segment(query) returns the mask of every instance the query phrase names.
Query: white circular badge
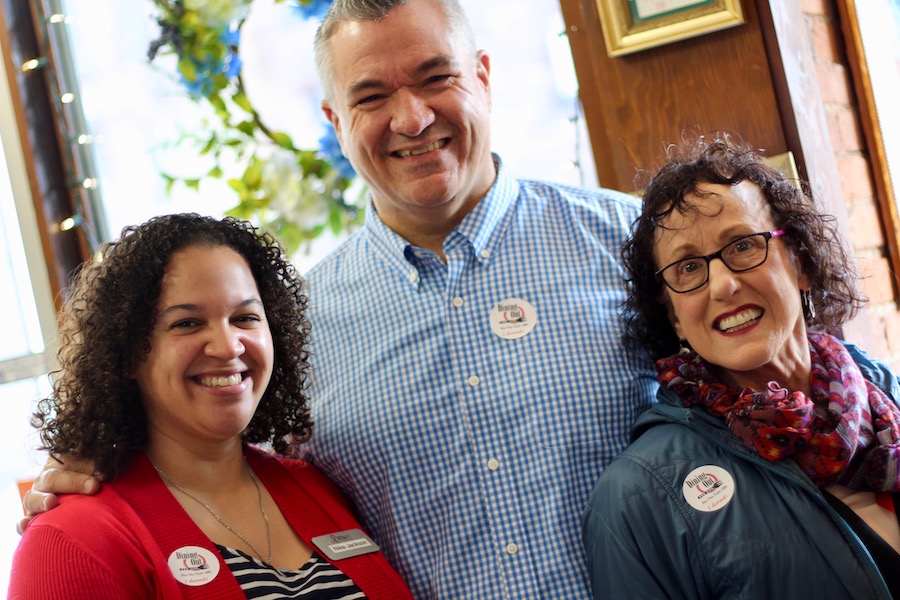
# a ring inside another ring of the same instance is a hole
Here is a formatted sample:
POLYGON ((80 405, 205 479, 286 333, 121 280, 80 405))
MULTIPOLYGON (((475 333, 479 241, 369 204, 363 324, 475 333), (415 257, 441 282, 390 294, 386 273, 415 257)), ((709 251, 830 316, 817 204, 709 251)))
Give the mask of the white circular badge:
POLYGON ((697 468, 690 472, 683 482, 683 495, 690 506, 697 510, 704 512, 713 512, 724 508, 734 496, 735 490, 735 483, 733 477, 723 468, 712 465, 706 465, 697 468))
POLYGON ((220 571, 220 563, 217 555, 209 550, 195 546, 186 546, 177 549, 171 553, 168 559, 168 565, 175 579, 184 585, 193 586, 200 586, 205 585, 213 581, 220 571))
POLYGON ((490 325, 494 334, 505 339, 519 339, 531 332, 535 328, 537 318, 536 309, 527 301, 517 298, 510 298, 496 304, 492 308, 490 314, 490 325))

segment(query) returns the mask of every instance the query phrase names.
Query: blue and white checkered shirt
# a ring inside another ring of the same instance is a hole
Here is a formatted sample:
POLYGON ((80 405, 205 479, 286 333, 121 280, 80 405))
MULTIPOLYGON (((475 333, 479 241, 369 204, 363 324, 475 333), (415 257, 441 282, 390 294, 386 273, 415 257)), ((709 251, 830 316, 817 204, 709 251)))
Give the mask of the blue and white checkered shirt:
POLYGON ((626 446, 630 425, 655 398, 656 376, 651 364, 622 350, 619 311, 624 296, 619 252, 639 206, 633 197, 607 190, 591 191, 511 178, 495 156, 499 176, 487 196, 444 241, 446 264, 431 252, 413 246, 389 229, 369 206, 365 227, 309 273, 314 343, 313 416, 316 424, 308 455, 354 499, 367 528, 418 598, 574 599, 590 597, 580 533, 581 517, 588 495, 604 466, 626 446), (502 338, 491 326, 490 315, 504 299, 535 308, 523 316, 536 322, 532 331, 519 339, 502 338))

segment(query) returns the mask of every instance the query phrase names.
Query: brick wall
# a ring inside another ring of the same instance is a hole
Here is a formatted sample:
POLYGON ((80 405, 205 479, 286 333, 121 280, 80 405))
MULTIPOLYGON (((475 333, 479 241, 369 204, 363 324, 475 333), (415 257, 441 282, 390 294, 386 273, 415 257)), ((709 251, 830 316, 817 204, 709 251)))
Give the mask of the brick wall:
POLYGON ((893 276, 885 248, 884 227, 877 203, 870 165, 861 128, 858 108, 839 19, 839 14, 834 0, 801 0, 801 6, 806 19, 816 64, 816 74, 825 109, 842 191, 849 216, 849 229, 859 271, 863 278, 862 290, 869 300, 866 311, 872 326, 866 340, 849 340, 860 344, 871 354, 888 362, 896 372, 900 374, 900 315, 892 281, 893 276))

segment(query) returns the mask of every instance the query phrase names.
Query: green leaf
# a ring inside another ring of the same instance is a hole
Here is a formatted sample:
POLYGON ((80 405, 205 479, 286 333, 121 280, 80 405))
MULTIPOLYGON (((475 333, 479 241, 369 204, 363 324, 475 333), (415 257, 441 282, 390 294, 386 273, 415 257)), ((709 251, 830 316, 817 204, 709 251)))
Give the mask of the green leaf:
POLYGON ((240 219, 247 220, 253 217, 254 213, 254 208, 243 202, 235 206, 225 212, 226 216, 231 216, 240 219))
POLYGON ((233 189, 241 195, 247 194, 247 187, 242 179, 231 178, 227 180, 227 184, 233 189))
POLYGON ((339 208, 333 206, 329 212, 328 221, 331 231, 335 234, 339 234, 343 227, 343 223, 342 214, 339 208))
POLYGON ((252 105, 243 90, 240 90, 232 96, 232 100, 240 107, 250 114, 254 114, 254 109, 252 105))
POLYGON ((273 141, 281 147, 288 150, 292 151, 296 151, 291 138, 288 134, 281 132, 273 132, 271 135, 273 141))
POLYGON ((207 97, 207 98, 217 113, 221 114, 223 113, 227 115, 228 111, 225 103, 217 93, 214 93, 207 97))
POLYGON ((217 143, 217 139, 215 135, 212 135, 207 141, 202 148, 198 154, 202 156, 207 154, 215 147, 217 143))
POLYGON ((243 179, 249 189, 258 189, 262 180, 262 172, 260 163, 254 158, 248 166, 243 175, 243 179))
POLYGON ((178 70, 185 79, 193 83, 197 81, 197 73, 195 64, 189 57, 182 57, 178 62, 178 70))
POLYGON ((253 137, 255 133, 256 129, 256 125, 251 121, 245 121, 238 122, 234 127, 249 137, 253 137))
POLYGON ((189 10, 185 10, 180 22, 182 29, 195 29, 201 26, 199 15, 195 11, 189 10))

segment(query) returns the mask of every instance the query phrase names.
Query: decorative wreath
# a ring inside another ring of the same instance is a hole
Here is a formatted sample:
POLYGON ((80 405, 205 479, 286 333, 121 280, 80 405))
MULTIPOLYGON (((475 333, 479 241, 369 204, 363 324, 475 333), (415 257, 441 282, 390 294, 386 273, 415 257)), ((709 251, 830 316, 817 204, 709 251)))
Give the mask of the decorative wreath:
MULTIPOLYGON (((316 149, 299 149, 288 134, 268 128, 246 94, 241 75, 240 40, 241 29, 251 9, 252 0, 154 0, 162 35, 149 46, 148 54, 150 61, 162 54, 177 55, 177 76, 193 100, 210 106, 216 116, 192 137, 200 154, 214 158, 214 166, 199 178, 185 178, 163 173, 169 190, 177 182, 197 190, 202 179, 225 179, 238 196, 238 203, 226 214, 253 221, 273 233, 290 253, 306 245, 328 228, 337 234, 361 223, 363 210, 357 203, 346 198, 357 175, 342 154, 331 124, 316 149), (226 171, 233 174, 242 172, 240 176, 228 177, 226 171)), ((306 18, 322 19, 332 0, 275 0, 306 18)))

